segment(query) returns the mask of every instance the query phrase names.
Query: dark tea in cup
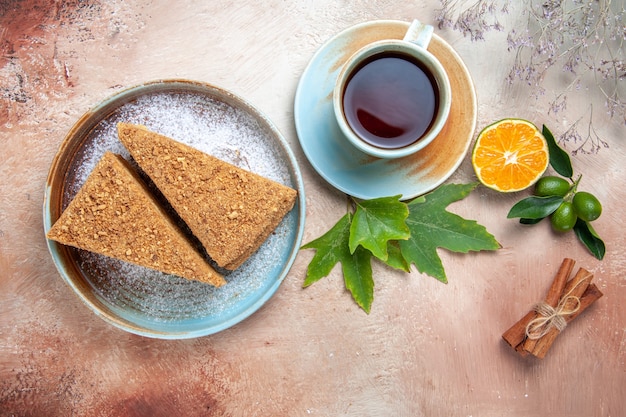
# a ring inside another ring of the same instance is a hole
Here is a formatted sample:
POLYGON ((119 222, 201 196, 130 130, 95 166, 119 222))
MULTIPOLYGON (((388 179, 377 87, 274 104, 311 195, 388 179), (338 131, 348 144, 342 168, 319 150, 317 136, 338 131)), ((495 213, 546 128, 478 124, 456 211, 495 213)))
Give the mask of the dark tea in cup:
POLYGON ((427 68, 408 54, 390 52, 377 54, 366 59, 351 72, 345 85, 343 96, 343 112, 350 128, 364 141, 374 146, 389 149, 405 147, 421 139, 428 131, 432 125, 438 110, 439 102, 438 98, 439 94, 436 80, 427 68))
POLYGON ((445 69, 435 56, 426 49, 434 31, 432 27, 415 20, 409 27, 404 39, 393 39, 376 41, 364 46, 348 58, 339 72, 333 93, 333 109, 339 127, 347 140, 359 150, 373 156, 384 158, 400 158, 413 154, 426 146, 436 138, 447 121, 451 104, 451 94, 450 83, 445 69))

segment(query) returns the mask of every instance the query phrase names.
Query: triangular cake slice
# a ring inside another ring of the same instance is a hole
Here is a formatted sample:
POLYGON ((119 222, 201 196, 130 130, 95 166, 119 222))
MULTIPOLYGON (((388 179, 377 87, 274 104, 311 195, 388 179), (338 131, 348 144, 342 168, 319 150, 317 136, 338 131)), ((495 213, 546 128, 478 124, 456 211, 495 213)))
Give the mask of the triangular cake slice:
POLYGON ((224 278, 211 267, 152 196, 145 185, 122 157, 107 151, 88 177, 85 183, 47 234, 48 238, 60 243, 115 258, 170 274, 219 286, 225 283, 224 278))
POLYGON ((155 133, 142 126, 118 123, 118 136, 142 170, 147 174, 205 248, 207 252, 218 265, 233 271, 252 255, 261 246, 295 204, 297 193, 294 189, 221 160, 166 136, 155 133))

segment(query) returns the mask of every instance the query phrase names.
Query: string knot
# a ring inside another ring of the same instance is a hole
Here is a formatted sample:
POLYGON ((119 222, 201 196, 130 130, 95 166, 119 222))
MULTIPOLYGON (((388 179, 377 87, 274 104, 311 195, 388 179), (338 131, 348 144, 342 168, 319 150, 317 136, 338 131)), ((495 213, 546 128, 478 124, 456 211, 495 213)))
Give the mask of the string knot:
POLYGON ((567 325, 566 317, 577 312, 580 307, 580 298, 569 295, 560 300, 555 308, 544 302, 539 303, 535 305, 534 310, 539 316, 529 322, 526 328, 526 336, 531 339, 538 339, 544 336, 553 328, 557 329, 561 333, 567 325), (573 304, 573 307, 569 307, 569 304, 573 304))

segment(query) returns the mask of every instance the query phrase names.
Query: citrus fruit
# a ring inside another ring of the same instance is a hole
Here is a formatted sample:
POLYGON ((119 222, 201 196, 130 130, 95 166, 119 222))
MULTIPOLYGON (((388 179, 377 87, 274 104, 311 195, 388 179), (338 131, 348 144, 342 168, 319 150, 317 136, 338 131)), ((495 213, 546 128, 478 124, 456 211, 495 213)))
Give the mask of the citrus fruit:
POLYGON ((543 174, 548 167, 549 159, 549 154, 547 142, 539 130, 530 122, 519 119, 503 119, 484 128, 479 134, 472 152, 472 164, 479 181, 484 185, 495 190, 503 192, 513 192, 525 189, 535 183, 543 174))
POLYGON ((592 221, 597 219, 601 215, 602 209, 601 203, 598 200, 593 194, 586 192, 583 191, 575 193, 572 201, 573 207, 578 217, 585 221, 592 221))
POLYGON ((566 201, 561 204, 552 214, 550 219, 553 229, 560 232, 565 232, 571 230, 574 226, 576 224, 577 216, 572 203, 566 201))
POLYGON ((534 194, 541 197, 552 196, 565 196, 570 189, 571 185, 568 181, 563 178, 558 177, 554 176, 546 176, 541 178, 536 182, 535 187, 534 194))

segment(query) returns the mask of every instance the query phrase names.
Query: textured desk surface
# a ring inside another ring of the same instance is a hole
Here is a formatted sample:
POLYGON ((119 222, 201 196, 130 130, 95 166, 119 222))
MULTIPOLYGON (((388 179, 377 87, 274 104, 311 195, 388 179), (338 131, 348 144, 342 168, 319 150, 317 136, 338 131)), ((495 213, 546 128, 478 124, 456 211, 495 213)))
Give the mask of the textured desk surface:
MULTIPOLYGON (((512 204, 526 194, 502 195, 480 188, 450 209, 485 225, 504 246, 498 252, 463 255, 440 251, 449 279, 447 286, 415 271, 407 276, 375 267, 375 301, 369 316, 355 305, 345 290, 338 267, 329 277, 304 290, 302 286, 311 251, 301 252, 277 294, 249 319, 216 335, 181 341, 154 340, 125 333, 97 318, 72 292, 57 273, 44 241, 41 210, 45 179, 53 157, 67 131, 86 110, 122 88, 155 79, 182 78, 211 82, 244 97, 272 119, 291 145, 302 170, 307 196, 306 242, 324 233, 345 211, 345 197, 323 181, 307 162, 298 142, 293 121, 293 102, 298 78, 319 46, 340 30, 360 22, 377 19, 420 20, 433 24, 438 1, 414 2, 252 1, 174 2, 156 0, 53 2, 24 0, 0 5, 0 178, 0 415, 45 416, 438 416, 626 416, 626 274, 623 208, 626 184, 624 126, 599 116, 598 131, 611 146, 595 154, 573 156, 574 167, 603 202, 606 211, 595 224, 608 246, 604 261, 595 260, 572 235, 556 236, 545 223, 528 229, 505 217, 512 204), (501 340, 501 334, 544 294, 563 257, 570 257, 595 274, 595 282, 606 295, 565 330, 544 360, 518 358, 501 340)), ((502 117, 520 117, 547 124, 560 134, 567 126, 548 117, 545 102, 527 97, 523 88, 507 87, 505 80, 512 54, 506 54, 505 34, 495 34, 484 42, 474 42, 452 30, 437 31, 460 53, 474 78, 478 99, 478 128, 502 117)), ((474 181, 472 167, 467 158, 449 182, 474 181)))

